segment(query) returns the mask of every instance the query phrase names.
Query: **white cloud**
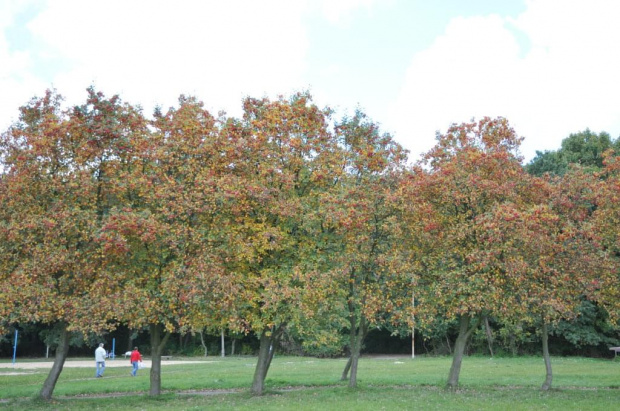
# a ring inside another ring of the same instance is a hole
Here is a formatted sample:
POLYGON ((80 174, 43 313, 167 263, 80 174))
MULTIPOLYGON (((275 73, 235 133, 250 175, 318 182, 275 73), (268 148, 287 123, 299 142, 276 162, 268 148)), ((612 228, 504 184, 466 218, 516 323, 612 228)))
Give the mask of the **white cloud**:
POLYGON ((307 18, 315 12, 335 24, 343 24, 355 9, 364 8, 370 10, 375 0, 336 0, 317 4, 309 0, 221 1, 182 0, 175 2, 160 0, 111 0, 104 2, 86 2, 78 0, 56 0, 38 4, 38 13, 25 27, 31 35, 31 40, 23 53, 10 52, 5 30, 26 7, 16 7, 16 2, 0 0, 0 85, 3 92, 0 117, 0 128, 4 129, 17 115, 17 108, 34 95, 41 95, 47 87, 55 87, 70 104, 82 102, 85 96, 85 88, 92 84, 107 95, 118 93, 127 102, 144 105, 148 115, 154 105, 174 105, 180 93, 197 95, 213 113, 223 109, 232 114, 239 114, 241 99, 247 95, 258 96, 288 93, 314 86, 307 83, 307 18), (42 62, 55 62, 58 66, 42 67, 42 62), (7 115, 11 110, 15 115, 7 115))
POLYGON ((377 0, 279 0, 251 1, 146 0, 93 2, 74 0, 56 0, 43 3, 0 1, 0 131, 16 118, 18 106, 54 85, 72 103, 81 102, 90 83, 108 94, 119 93, 125 101, 143 105, 149 114, 154 104, 174 105, 179 94, 195 94, 214 112, 223 109, 236 116, 240 110, 240 100, 244 95, 263 96, 309 88, 320 103, 351 111, 351 102, 360 103, 386 130, 394 131, 397 139, 411 150, 414 158, 434 144, 435 130, 445 131, 450 124, 485 115, 508 117, 518 133, 526 137, 522 152, 530 159, 536 149, 555 149, 568 134, 589 127, 594 131, 609 131, 615 138, 620 132, 620 111, 615 101, 620 92, 620 83, 616 79, 620 63, 620 27, 614 20, 620 13, 620 2, 600 0, 568 1, 542 0, 528 1, 526 10, 515 18, 493 15, 453 19, 430 47, 413 55, 397 100, 390 106, 385 103, 395 92, 387 87, 381 91, 362 83, 357 90, 333 85, 333 74, 372 80, 370 68, 361 66, 348 67, 346 61, 334 61, 317 68, 319 75, 309 76, 309 24, 315 23, 318 14, 339 28, 336 32, 347 34, 347 24, 361 12, 379 13, 377 0), (9 42, 6 29, 23 23, 17 18, 33 4, 43 4, 35 18, 28 23, 30 42, 17 51, 9 42), (307 78, 315 78, 316 84, 309 84, 307 78))
POLYGON ((369 11, 372 9, 373 4, 377 2, 377 0, 323 0, 321 8, 324 16, 329 22, 335 25, 340 25, 344 26, 348 25, 351 13, 359 8, 363 8, 369 11))
POLYGON ((414 56, 408 70, 400 96, 394 107, 392 123, 396 125, 397 137, 417 155, 433 146, 435 130, 445 131, 450 124, 484 116, 506 116, 519 134, 527 137, 521 150, 528 160, 536 150, 557 149, 562 139, 569 134, 589 127, 594 131, 620 132, 620 113, 615 101, 620 92, 620 83, 616 81, 620 60, 620 28, 613 20, 620 12, 620 3, 610 1, 562 2, 540 0, 528 2, 526 11, 513 20, 495 16, 454 19, 430 48, 414 56), (514 35, 515 28, 522 31, 530 40, 531 48, 523 53, 514 35))
POLYGON ((436 130, 445 130, 451 123, 466 121, 482 115, 501 115, 508 116, 511 106, 510 96, 514 94, 513 82, 509 81, 515 74, 515 66, 517 62, 518 46, 515 40, 503 26, 503 20, 498 16, 454 19, 447 28, 445 34, 437 38, 431 47, 415 56, 407 72, 404 86, 393 112, 398 138, 415 154, 426 151, 432 147, 436 130))
POLYGON ((0 1, 0 89, 2 93, 0 100, 0 130, 4 130, 9 124, 17 119, 19 114, 17 108, 43 89, 44 83, 31 74, 33 66, 32 56, 28 51, 12 49, 5 34, 6 30, 15 25, 16 16, 23 11, 30 5, 31 1, 16 2, 0 1))
POLYGON ((53 78, 53 84, 70 102, 83 100, 86 86, 93 84, 107 94, 120 93, 124 100, 141 104, 150 109, 154 104, 173 105, 180 93, 197 95, 213 110, 239 110, 241 98, 247 95, 263 96, 277 90, 285 92, 295 88, 301 81, 305 67, 307 40, 301 19, 305 4, 283 0, 276 0, 256 2, 236 1, 217 2, 193 1, 123 1, 89 2, 65 0, 54 0, 28 26, 36 39, 47 43, 46 52, 68 63, 70 69, 59 73, 53 78))

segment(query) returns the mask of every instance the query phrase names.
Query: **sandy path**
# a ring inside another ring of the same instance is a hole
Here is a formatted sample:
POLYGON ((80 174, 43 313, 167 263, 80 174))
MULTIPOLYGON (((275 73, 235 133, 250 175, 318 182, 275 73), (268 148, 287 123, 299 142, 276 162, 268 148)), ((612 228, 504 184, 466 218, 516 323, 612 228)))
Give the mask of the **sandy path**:
MULTIPOLYGON (((14 366, 11 362, 5 363, 0 363, 0 374, 7 374, 1 370, 9 368, 17 370, 18 369, 49 369, 53 366, 53 361, 45 361, 21 362, 17 360, 14 366)), ((67 360, 63 367, 90 368, 95 368, 95 360, 67 360)), ((219 362, 217 361, 207 361, 185 360, 162 360, 162 366, 180 364, 205 364, 219 362)), ((106 360, 106 367, 130 367, 129 359, 117 358, 112 360, 110 359, 106 360)), ((144 359, 143 364, 144 368, 151 368, 151 360, 144 359)))

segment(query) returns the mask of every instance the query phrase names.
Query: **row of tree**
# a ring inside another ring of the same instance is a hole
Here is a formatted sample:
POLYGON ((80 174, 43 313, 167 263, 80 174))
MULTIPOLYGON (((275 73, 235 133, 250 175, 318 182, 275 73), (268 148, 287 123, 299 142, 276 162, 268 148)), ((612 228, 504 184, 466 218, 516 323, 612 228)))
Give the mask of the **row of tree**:
MULTIPOLYGON (((246 98, 241 118, 211 115, 197 99, 181 96, 178 106, 147 119, 140 109, 89 88, 85 104, 63 109, 61 96, 51 91, 20 108, 20 120, 2 134, 0 145, 0 316, 3 326, 32 323, 53 326, 60 334, 54 365, 39 394, 49 400, 68 353, 70 332, 101 333, 122 325, 134 330, 149 329, 152 360, 150 395, 161 392, 161 354, 171 333, 222 329, 258 335, 261 344, 251 392, 261 395, 273 355, 285 331, 299 337, 309 347, 331 345, 346 330, 350 357, 342 377, 355 387, 360 351, 368 331, 381 325, 397 332, 434 328, 438 318, 460 324, 447 387, 456 388, 465 346, 476 327, 490 318, 507 326, 527 324, 540 326, 548 374, 543 388, 551 387, 551 368, 547 345, 548 325, 576 316, 583 300, 606 310, 614 323, 618 297, 618 233, 620 178, 618 158, 609 153, 599 171, 565 167, 560 176, 528 174, 517 151, 521 140, 503 117, 452 126, 417 164, 409 167, 406 151, 361 112, 335 122, 329 109, 319 109, 305 92, 277 100, 246 98)), ((554 153, 540 153, 536 160, 554 153)))

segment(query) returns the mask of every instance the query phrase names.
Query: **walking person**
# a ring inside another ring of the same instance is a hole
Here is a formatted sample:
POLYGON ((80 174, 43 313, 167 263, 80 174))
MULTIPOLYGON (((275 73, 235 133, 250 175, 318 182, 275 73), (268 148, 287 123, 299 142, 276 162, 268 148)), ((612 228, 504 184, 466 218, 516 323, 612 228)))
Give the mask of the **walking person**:
POLYGON ((103 377, 103 375, 105 368, 105 364, 106 352, 104 348, 104 343, 100 343, 98 348, 95 351, 96 370, 96 374, 95 377, 98 378, 103 377))
POLYGON ((135 377, 137 373, 137 371, 139 367, 139 363, 142 363, 142 358, 141 354, 138 350, 138 347, 134 347, 133 351, 131 353, 130 360, 130 364, 131 362, 133 368, 132 369, 131 375, 135 377))

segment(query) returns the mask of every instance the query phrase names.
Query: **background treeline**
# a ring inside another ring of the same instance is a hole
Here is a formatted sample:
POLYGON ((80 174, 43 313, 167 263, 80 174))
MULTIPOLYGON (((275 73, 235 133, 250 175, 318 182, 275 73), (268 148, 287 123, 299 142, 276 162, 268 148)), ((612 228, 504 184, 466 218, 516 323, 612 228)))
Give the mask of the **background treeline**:
POLYGON ((617 326, 618 289, 620 163, 615 155, 620 143, 605 133, 580 132, 565 139, 559 150, 540 153, 525 166, 518 150, 522 140, 503 117, 452 125, 431 150, 414 163, 406 151, 361 111, 337 120, 329 108, 318 108, 306 92, 275 100, 246 98, 241 118, 210 114, 196 98, 181 96, 178 106, 146 117, 141 109, 90 88, 85 103, 65 109, 61 96, 52 91, 20 108, 20 120, 1 135, 0 316, 5 335, 0 345, 1 356, 10 354, 14 328, 21 330, 20 355, 42 355, 46 346, 54 349, 55 363, 40 395, 50 398, 67 355, 91 355, 96 342, 115 339, 117 356, 136 343, 153 358, 150 394, 159 395, 161 354, 220 354, 223 332, 228 353, 259 355, 251 391, 261 395, 274 351, 349 358, 341 377, 355 387, 360 353, 411 353, 413 332, 415 353, 454 355, 447 386, 457 387, 463 354, 508 355, 543 353, 546 368, 545 390, 552 385, 550 354, 608 355, 608 345, 619 345, 617 326))
MULTIPOLYGON (((619 330, 608 323, 607 315, 590 302, 584 302, 580 317, 572 321, 561 321, 550 337, 550 351, 552 355, 567 355, 609 358, 615 356, 609 347, 620 346, 619 330)), ((111 351, 113 338, 115 342, 115 355, 122 355, 137 345, 146 353, 151 352, 148 332, 131 331, 121 326, 117 329, 104 335, 84 337, 77 333, 71 342, 70 357, 93 357, 93 347, 102 340, 106 342, 106 348, 111 351)), ((493 338, 493 354, 499 356, 540 355, 540 337, 533 328, 510 333, 497 324, 491 323, 493 338)), ((221 335, 203 333, 202 340, 199 333, 173 333, 167 345, 163 355, 192 356, 222 356, 221 335)), ((31 358, 52 357, 57 343, 57 336, 50 335, 48 327, 38 324, 18 325, 19 339, 17 354, 18 358, 31 358)), ((411 335, 394 335, 386 329, 376 329, 370 331, 362 348, 362 354, 411 354, 411 335)), ((452 343, 456 336, 456 324, 448 324, 433 334, 417 333, 415 339, 415 352, 420 355, 452 355, 452 343)), ((347 354, 345 346, 309 349, 293 336, 286 335, 279 348, 279 353, 303 356, 333 357, 347 354)), ((225 355, 257 355, 258 341, 254 333, 224 336, 225 355)), ((486 329, 480 328, 475 334, 466 351, 470 355, 490 355, 486 329)), ((14 333, 3 335, 0 347, 0 357, 12 358, 14 333)))

